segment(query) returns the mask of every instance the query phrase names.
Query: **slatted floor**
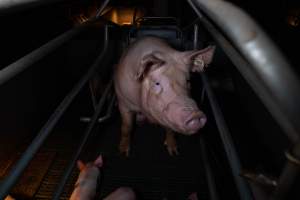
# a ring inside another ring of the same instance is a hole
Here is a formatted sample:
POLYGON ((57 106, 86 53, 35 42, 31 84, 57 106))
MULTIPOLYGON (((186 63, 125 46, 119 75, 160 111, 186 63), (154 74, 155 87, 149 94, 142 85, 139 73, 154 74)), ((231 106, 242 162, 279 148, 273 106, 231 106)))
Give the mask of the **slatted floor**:
MULTIPOLYGON (((127 158, 119 154, 118 147, 120 128, 120 120, 118 116, 114 116, 111 121, 97 127, 94 132, 93 137, 89 143, 87 150, 81 159, 86 161, 93 160, 100 152, 104 157, 104 165, 102 173, 102 178, 99 184, 99 189, 97 199, 101 199, 114 190, 121 186, 128 186, 134 189, 141 200, 167 199, 178 200, 186 199, 190 193, 197 191, 200 199, 207 200, 208 196, 206 183, 202 167, 198 142, 199 136, 184 136, 178 135, 177 139, 180 155, 172 157, 168 155, 166 148, 163 144, 164 138, 164 130, 156 126, 148 124, 138 125, 133 133, 130 156, 127 158)), ((54 155, 49 162, 49 169, 44 175, 41 183, 33 197, 21 198, 24 199, 51 199, 54 191, 63 172, 79 142, 81 133, 74 134, 72 131, 56 131, 51 136, 41 150, 54 155)), ((75 168, 69 181, 66 186, 61 199, 68 199, 72 191, 74 183, 79 171, 75 168)))

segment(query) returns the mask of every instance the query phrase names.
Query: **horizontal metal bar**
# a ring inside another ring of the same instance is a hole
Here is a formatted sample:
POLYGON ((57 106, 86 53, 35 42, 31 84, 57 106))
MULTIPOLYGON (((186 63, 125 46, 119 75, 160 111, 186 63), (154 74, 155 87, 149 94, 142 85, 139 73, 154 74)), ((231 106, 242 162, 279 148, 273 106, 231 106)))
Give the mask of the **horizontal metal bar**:
POLYGON ((109 92, 112 88, 112 85, 113 81, 111 80, 105 90, 97 106, 94 114, 91 121, 88 126, 84 133, 79 145, 71 160, 66 168, 66 169, 62 178, 59 183, 58 183, 54 193, 53 200, 57 200, 60 199, 60 196, 63 191, 64 187, 67 182, 70 175, 85 145, 91 133, 99 115, 103 108, 106 99, 109 92))
POLYGON ((105 26, 104 41, 104 46, 102 51, 94 63, 87 72, 73 88, 66 96, 56 109, 31 143, 22 156, 17 162, 12 169, 9 174, 4 180, 1 185, 0 190, 0 199, 4 199, 4 198, 8 193, 10 189, 17 181, 21 174, 44 142, 58 121, 62 116, 71 103, 79 92, 90 78, 95 72, 101 64, 102 59, 107 49, 108 43, 108 28, 109 27, 105 26))
POLYGON ((228 2, 220 0, 187 0, 191 5, 199 16, 201 21, 204 18, 201 12, 205 13, 210 19, 217 24, 233 43, 247 60, 251 64, 248 70, 244 65, 236 66, 262 101, 274 118, 282 128, 292 142, 296 142, 299 137, 300 129, 300 116, 299 118, 300 108, 298 102, 300 102, 300 83, 296 75, 281 53, 273 43, 262 30, 245 12, 228 2))

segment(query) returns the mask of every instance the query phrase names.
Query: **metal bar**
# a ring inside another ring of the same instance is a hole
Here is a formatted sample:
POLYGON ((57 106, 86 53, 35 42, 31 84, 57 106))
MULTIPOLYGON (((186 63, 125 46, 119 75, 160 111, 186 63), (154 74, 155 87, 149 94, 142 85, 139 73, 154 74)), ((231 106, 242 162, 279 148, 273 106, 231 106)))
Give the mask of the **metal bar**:
MULTIPOLYGON (((224 36, 219 33, 207 19, 200 14, 202 23, 205 25, 208 30, 213 36, 223 49, 224 51, 229 57, 234 64, 239 68, 243 66, 244 71, 240 70, 241 73, 246 73, 249 77, 254 73, 248 72, 251 68, 250 64, 243 58, 224 36)), ((276 200, 281 199, 285 199, 285 197, 288 192, 290 187, 295 180, 300 171, 299 166, 296 166, 295 163, 288 162, 285 167, 280 177, 278 186, 274 192, 271 198, 276 200)), ((267 195, 268 196, 261 186, 251 183, 249 184, 252 186, 253 194, 255 198, 262 199, 267 199, 267 195)), ((291 132, 287 132, 289 139, 294 142, 298 140, 298 135, 291 132)), ((255 88, 259 87, 259 81, 255 83, 255 88)), ((300 152, 297 154, 299 159, 300 156, 300 152)), ((253 76, 252 78, 253 80, 257 77, 253 76)))
POLYGON ((21 157, 14 166, 7 177, 3 181, 0 188, 0 199, 4 199, 4 198, 8 193, 10 189, 17 181, 21 174, 29 163, 33 157, 47 138, 50 133, 64 113, 73 100, 89 79, 94 73, 100 65, 103 57, 106 51, 108 42, 108 28, 109 27, 105 26, 104 41, 104 47, 101 53, 85 75, 81 79, 66 96, 50 117, 46 123, 41 129, 37 135, 21 157))
POLYGON ((236 66, 262 101, 277 122, 282 128, 292 142, 296 142, 299 137, 300 129, 300 120, 299 116, 300 110, 300 106, 297 106, 300 101, 300 83, 295 73, 274 44, 270 40, 257 24, 244 12, 230 3, 220 0, 187 0, 202 20, 204 17, 200 12, 200 10, 212 19, 226 34, 251 65, 249 70, 244 66, 236 66))
POLYGON ((105 0, 102 4, 101 6, 96 13, 96 18, 99 18, 100 17, 102 12, 103 12, 104 8, 106 7, 110 0, 105 0))
POLYGON ((63 191, 65 185, 75 165, 77 160, 87 141, 95 124, 97 121, 98 116, 102 110, 104 104, 109 91, 112 87, 112 85, 113 81, 111 80, 105 90, 96 109, 91 121, 88 126, 84 133, 78 148, 77 149, 67 167, 64 173, 64 175, 63 177, 58 184, 56 189, 55 190, 54 195, 52 199, 55 200, 59 200, 60 196, 63 191))
POLYGON ((229 131, 225 121, 221 110, 219 107, 218 103, 210 86, 206 76, 202 73, 201 75, 203 84, 207 93, 208 98, 215 118, 216 122, 226 154, 230 165, 234 180, 238 189, 239 194, 241 199, 246 200, 248 200, 253 199, 247 183, 240 175, 241 169, 241 165, 231 137, 231 135, 229 131))
MULTIPOLYGON (((245 200, 252 199, 252 197, 246 181, 239 176, 239 174, 241 170, 241 165, 237 154, 228 129, 222 113, 220 107, 219 109, 218 103, 204 73, 201 73, 201 77, 203 84, 204 88, 207 93, 208 98, 213 111, 214 116, 216 120, 216 123, 218 127, 223 144, 225 150, 227 155, 232 172, 240 197, 245 200)), ((195 50, 197 48, 198 40, 198 26, 196 23, 194 26, 194 37, 193 46, 195 50)), ((212 190, 214 189, 212 185, 208 185, 213 188, 210 189, 212 190)))
POLYGON ((14 10, 21 10, 35 6, 39 6, 44 5, 51 4, 59 2, 65 2, 68 0, 1 0, 0 3, 0 14, 4 14, 10 12, 14 10))
POLYGON ((299 176, 300 172, 300 143, 297 143, 294 147, 291 152, 286 152, 287 162, 283 169, 279 179, 278 184, 270 199, 275 200, 282 200, 287 199, 287 195, 291 188, 291 187, 295 182, 299 176))
MULTIPOLYGON (((217 192, 215 180, 213 175, 209 160, 208 159, 207 155, 206 146, 203 138, 200 138, 201 157, 202 157, 204 168, 206 173, 205 173, 207 181, 211 200, 218 200, 219 198, 217 192)), ((196 23, 194 26, 194 33, 193 48, 194 50, 197 49, 198 43, 198 26, 196 23)), ((205 91, 204 86, 201 93, 201 103, 203 103, 204 99, 205 91)))
POLYGON ((36 62, 40 60, 46 56, 51 52, 71 39, 87 28, 90 23, 85 23, 72 29, 66 32, 45 44, 28 54, 11 64, 0 70, 0 85, 4 83, 23 71, 29 67, 36 62))
POLYGON ((204 141, 203 138, 200 138, 201 156, 202 158, 205 171, 205 175, 207 180, 209 190, 210 198, 212 200, 219 200, 219 196, 216 188, 216 184, 215 180, 211 167, 210 162, 207 156, 206 146, 204 141))
POLYGON ((92 83, 90 79, 89 84, 89 86, 91 98, 92 104, 95 111, 96 107, 96 103, 97 105, 96 100, 96 95, 94 91, 93 83, 92 83))
MULTIPOLYGON (((97 12, 97 15, 91 18, 85 22, 66 32, 50 41, 28 54, 11 64, 0 70, 0 85, 1 85, 29 67, 46 56, 54 50, 80 33, 84 30, 91 24, 95 22, 100 16, 106 5, 108 4, 109 0, 106 0, 102 5, 97 12)), ((31 1, 37 1, 35 0, 12 1, 6 0, 8 1, 0 1, 0 8, 1 6, 1 2, 4 6, 4 4, 8 4, 10 2, 20 3, 23 2, 25 3, 31 1)))
MULTIPOLYGON (((114 94, 112 98, 112 99, 108 107, 108 108, 107 112, 105 116, 101 117, 98 119, 98 123, 102 123, 111 117, 112 113, 112 109, 115 102, 116 97, 115 96, 114 94)), ((81 116, 80 121, 85 122, 90 122, 91 120, 91 118, 89 117, 82 117, 81 116)))

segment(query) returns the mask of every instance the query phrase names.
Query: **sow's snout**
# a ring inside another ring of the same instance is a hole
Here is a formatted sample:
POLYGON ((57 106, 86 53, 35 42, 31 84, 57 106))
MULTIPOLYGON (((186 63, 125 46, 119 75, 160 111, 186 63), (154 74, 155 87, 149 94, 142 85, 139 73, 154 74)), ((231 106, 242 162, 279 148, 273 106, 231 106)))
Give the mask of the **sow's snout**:
POLYGON ((183 134, 190 135, 196 133, 201 128, 203 128, 207 120, 206 116, 203 112, 199 110, 197 106, 191 106, 193 107, 187 106, 181 106, 176 103, 173 103, 173 104, 169 106, 168 113, 168 119, 175 125, 171 128, 178 132, 183 134))
POLYGON ((207 120, 205 114, 200 111, 193 111, 189 113, 187 113, 187 116, 184 122, 184 128, 186 131, 186 133, 188 133, 192 134, 197 132, 200 128, 204 127, 205 124, 207 120))

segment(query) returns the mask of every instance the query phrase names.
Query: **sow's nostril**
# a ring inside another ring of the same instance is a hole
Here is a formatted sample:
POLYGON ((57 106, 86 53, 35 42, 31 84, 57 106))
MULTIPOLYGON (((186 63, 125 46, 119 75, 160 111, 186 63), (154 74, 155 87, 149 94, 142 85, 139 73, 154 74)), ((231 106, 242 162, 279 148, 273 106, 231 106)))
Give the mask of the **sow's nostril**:
POLYGON ((199 130, 200 128, 204 127, 205 124, 207 120, 205 115, 203 113, 197 112, 195 112, 191 114, 188 120, 186 120, 185 125, 186 129, 190 130, 188 131, 191 132, 195 132, 199 130))
POLYGON ((200 128, 201 123, 200 125, 200 119, 198 118, 194 118, 189 120, 186 122, 186 127, 191 130, 198 130, 196 129, 200 128))
POLYGON ((201 116, 199 120, 200 122, 200 128, 204 127, 204 125, 205 125, 207 120, 206 116, 202 116, 202 118, 201 116))

